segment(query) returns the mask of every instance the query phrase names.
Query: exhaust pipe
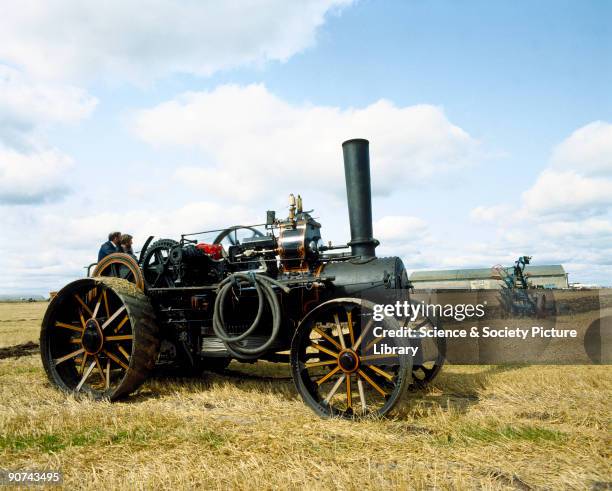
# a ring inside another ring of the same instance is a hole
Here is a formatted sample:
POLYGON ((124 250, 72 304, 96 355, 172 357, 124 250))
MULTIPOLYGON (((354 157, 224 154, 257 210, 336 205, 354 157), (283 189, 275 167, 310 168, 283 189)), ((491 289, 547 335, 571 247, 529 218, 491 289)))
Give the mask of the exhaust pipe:
POLYGON ((342 144, 343 150, 344 164, 350 227, 351 241, 347 244, 351 247, 352 255, 367 258, 375 257, 375 247, 379 245, 379 241, 373 238, 370 171, 369 148, 369 140, 361 139, 353 139, 346 141, 342 144))

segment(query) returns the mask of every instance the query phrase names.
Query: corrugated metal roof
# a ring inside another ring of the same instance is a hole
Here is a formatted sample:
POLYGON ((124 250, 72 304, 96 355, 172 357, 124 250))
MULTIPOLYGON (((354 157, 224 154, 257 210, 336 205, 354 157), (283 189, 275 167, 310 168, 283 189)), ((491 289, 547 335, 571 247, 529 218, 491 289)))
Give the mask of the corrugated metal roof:
MULTIPOLYGON (((467 280, 486 279, 493 279, 492 268, 476 268, 474 269, 442 270, 422 271, 415 271, 410 276, 411 281, 467 280)), ((530 276, 565 276, 565 271, 562 265, 543 265, 541 266, 527 266, 524 271, 530 276)))
POLYGON ((532 276, 565 276, 566 273, 562 265, 544 265, 540 266, 526 266, 525 271, 528 274, 532 276))

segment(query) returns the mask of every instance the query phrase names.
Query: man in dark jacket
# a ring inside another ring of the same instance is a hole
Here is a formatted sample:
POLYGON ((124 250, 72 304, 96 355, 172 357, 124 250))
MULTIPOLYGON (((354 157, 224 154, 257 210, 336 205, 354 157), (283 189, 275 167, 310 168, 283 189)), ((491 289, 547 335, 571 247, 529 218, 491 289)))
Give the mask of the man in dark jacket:
POLYGON ((103 244, 100 248, 98 256, 98 263, 105 257, 113 253, 122 251, 119 245, 121 238, 121 232, 112 232, 108 236, 109 240, 103 244))

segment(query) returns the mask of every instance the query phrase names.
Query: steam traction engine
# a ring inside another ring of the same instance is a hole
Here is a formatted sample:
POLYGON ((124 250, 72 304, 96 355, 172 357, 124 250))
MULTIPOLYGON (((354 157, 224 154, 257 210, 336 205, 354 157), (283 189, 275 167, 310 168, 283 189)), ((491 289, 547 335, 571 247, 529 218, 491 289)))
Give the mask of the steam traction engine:
MULTIPOLYGON (((351 236, 351 242, 342 246, 323 245, 320 224, 303 208, 301 197, 290 197, 289 217, 280 219, 270 210, 264 226, 235 226, 220 231, 212 244, 198 243, 194 234, 183 235, 179 241, 164 239, 152 243, 150 237, 137 260, 126 254, 111 254, 98 263, 91 277, 70 282, 50 301, 41 329, 41 357, 50 381, 65 392, 85 392, 96 398, 117 399, 134 391, 144 380, 155 365, 170 364, 192 371, 224 368, 231 361, 289 361, 296 388, 306 403, 319 415, 349 417, 370 414, 385 414, 399 401, 406 388, 423 386, 437 374, 442 363, 439 354, 413 360, 406 356, 376 352, 381 339, 373 336, 374 326, 398 330, 400 320, 391 318, 375 323, 372 317, 373 304, 407 299, 409 283, 400 257, 377 258, 374 251, 379 242, 373 238, 368 141, 359 139, 343 143, 344 162, 351 236)), ((385 343, 399 345, 404 341, 386 338, 385 343)))

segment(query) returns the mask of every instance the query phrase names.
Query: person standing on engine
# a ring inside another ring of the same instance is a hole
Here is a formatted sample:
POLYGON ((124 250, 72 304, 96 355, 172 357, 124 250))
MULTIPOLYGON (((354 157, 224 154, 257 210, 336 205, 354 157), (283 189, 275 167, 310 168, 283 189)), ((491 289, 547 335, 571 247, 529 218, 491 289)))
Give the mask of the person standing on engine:
POLYGON ((100 248, 98 256, 98 263, 105 257, 113 253, 118 252, 122 252, 120 245, 120 242, 122 235, 120 232, 116 231, 117 232, 111 232, 108 237, 108 241, 103 244, 100 248))
POLYGON ((120 242, 121 252, 125 253, 129 255, 133 258, 137 260, 137 259, 133 251, 133 238, 131 235, 127 234, 123 234, 121 237, 120 242))

